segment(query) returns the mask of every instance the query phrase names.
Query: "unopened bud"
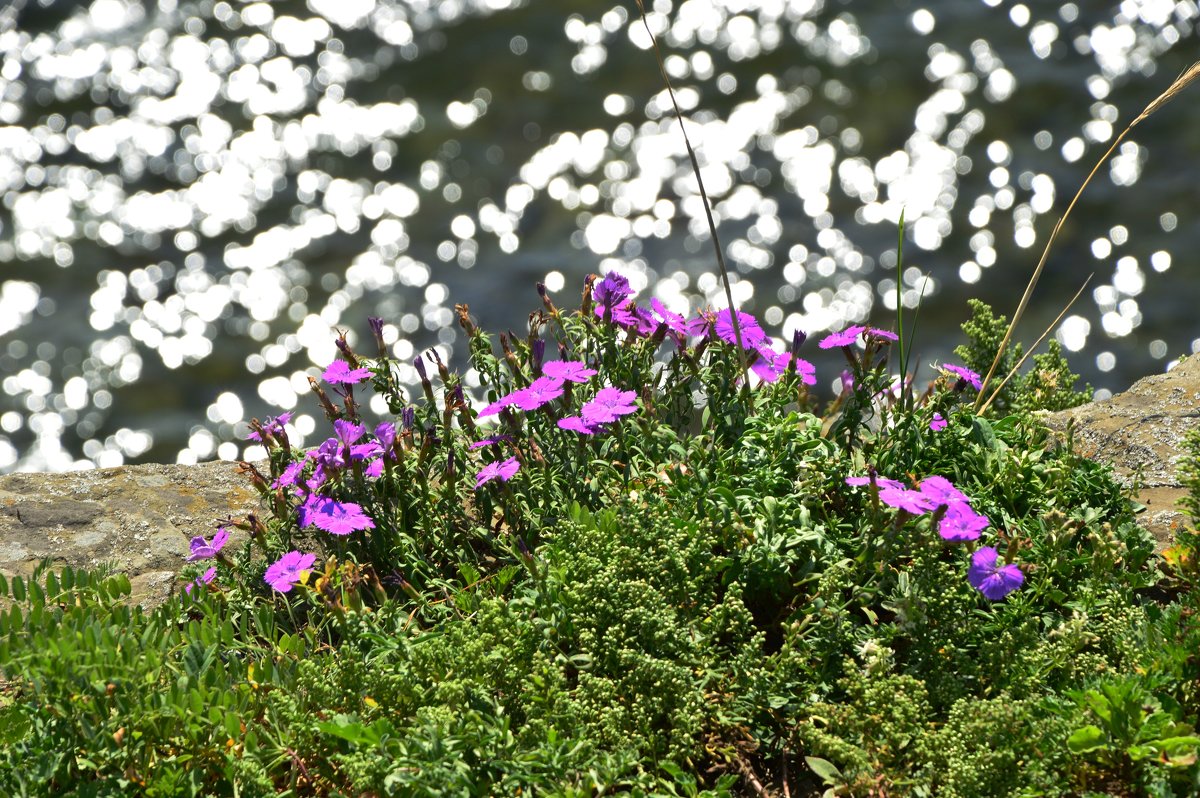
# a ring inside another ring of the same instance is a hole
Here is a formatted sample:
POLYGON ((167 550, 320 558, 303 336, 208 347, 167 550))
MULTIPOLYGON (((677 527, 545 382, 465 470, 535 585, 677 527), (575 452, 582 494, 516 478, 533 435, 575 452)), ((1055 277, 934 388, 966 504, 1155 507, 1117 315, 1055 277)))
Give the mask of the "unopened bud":
POLYGON ((383 336, 383 322, 382 318, 376 317, 368 317, 368 323, 375 341, 381 358, 386 358, 388 354, 386 345, 383 336))
POLYGON ((537 376, 541 374, 543 360, 546 347, 546 340, 539 338, 533 341, 531 347, 531 365, 533 374, 537 376))

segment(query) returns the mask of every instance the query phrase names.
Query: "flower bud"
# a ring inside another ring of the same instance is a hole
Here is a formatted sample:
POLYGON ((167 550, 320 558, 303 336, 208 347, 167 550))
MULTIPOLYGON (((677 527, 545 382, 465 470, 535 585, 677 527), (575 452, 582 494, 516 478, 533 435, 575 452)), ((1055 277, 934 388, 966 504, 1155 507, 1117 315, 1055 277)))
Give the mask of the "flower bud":
POLYGON ((387 348, 383 336, 383 322, 382 318, 376 317, 368 317, 368 323, 375 341, 381 358, 386 358, 388 354, 387 348))

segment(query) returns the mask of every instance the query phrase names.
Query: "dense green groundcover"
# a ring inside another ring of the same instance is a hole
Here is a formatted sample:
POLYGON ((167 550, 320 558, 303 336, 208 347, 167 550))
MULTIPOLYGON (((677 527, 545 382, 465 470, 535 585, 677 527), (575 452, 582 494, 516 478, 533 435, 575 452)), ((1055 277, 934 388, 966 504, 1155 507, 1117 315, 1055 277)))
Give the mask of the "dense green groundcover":
MULTIPOLYGON (((791 359, 745 314, 703 314, 692 321, 632 304, 617 277, 587 284, 579 312, 560 311, 546 294, 525 341, 501 336, 501 351, 460 312, 488 409, 471 410, 459 377, 439 361, 420 362, 423 398, 406 396, 376 323, 380 357, 365 357, 340 340, 343 356, 315 387, 336 435, 308 454, 290 448, 285 417, 255 427, 271 456, 270 474, 248 469, 269 511, 241 522, 249 541, 236 552, 223 535, 194 541, 187 591, 153 611, 127 607, 124 576, 50 571, 0 586, 7 609, 0 614, 0 793, 7 795, 915 795, 1184 795, 1200 790, 1195 724, 1200 709, 1195 534, 1185 531, 1161 558, 1108 470, 1049 437, 1035 414, 1082 401, 1057 348, 1042 357, 978 418, 971 371, 984 371, 996 351, 1004 322, 976 305, 957 373, 943 370, 927 390, 894 379, 901 349, 885 331, 853 329, 822 343, 847 355, 846 391, 818 414, 799 336, 791 359), (369 381, 397 418, 373 429, 359 418, 369 381), (945 478, 962 497, 932 506, 933 476, 945 478)), ((1200 486, 1195 440, 1187 478, 1200 486)))

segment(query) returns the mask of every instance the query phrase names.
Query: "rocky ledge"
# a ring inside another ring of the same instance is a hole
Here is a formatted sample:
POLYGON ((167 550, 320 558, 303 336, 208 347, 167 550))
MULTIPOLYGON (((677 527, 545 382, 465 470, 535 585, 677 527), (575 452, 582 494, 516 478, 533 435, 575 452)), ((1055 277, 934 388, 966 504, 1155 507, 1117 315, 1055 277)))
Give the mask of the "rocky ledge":
MULTIPOLYGON (((106 562, 130 576, 135 602, 158 604, 178 588, 175 578, 189 550, 189 540, 196 535, 211 536, 223 519, 240 518, 258 509, 258 496, 233 462, 216 462, 197 465, 143 465, 59 474, 13 474, 0 477, 0 573, 30 575, 44 557, 55 566, 93 567, 106 562)), ((1128 485, 1140 480, 1139 501, 1148 508, 1140 517, 1162 546, 1169 540, 1172 526, 1184 521, 1175 504, 1185 493, 1176 476, 1185 433, 1200 424, 1200 358, 1188 358, 1169 373, 1147 377, 1115 397, 1045 417, 1049 426, 1063 436, 1071 425, 1075 444, 1083 453, 1112 465, 1119 480, 1128 485)))
POLYGON ((1140 379, 1126 391, 1111 398, 1047 416, 1045 420, 1052 429, 1064 437, 1070 425, 1075 447, 1084 455, 1112 465, 1118 481, 1127 486, 1139 485, 1138 499, 1146 508, 1139 520, 1157 539, 1160 550, 1169 543, 1172 527, 1186 523, 1187 519, 1177 508, 1177 501, 1186 495, 1177 474, 1183 454, 1183 441, 1186 433, 1200 425, 1200 355, 1181 360, 1170 372, 1140 379))
POLYGON ((196 465, 141 465, 55 474, 19 473, 0 477, 0 573, 30 575, 43 558, 49 558, 56 569, 65 566, 89 568, 108 563, 131 578, 134 600, 148 605, 162 602, 177 587, 174 580, 189 551, 189 540, 197 535, 212 536, 220 521, 258 511, 258 496, 234 462, 215 462, 196 465))

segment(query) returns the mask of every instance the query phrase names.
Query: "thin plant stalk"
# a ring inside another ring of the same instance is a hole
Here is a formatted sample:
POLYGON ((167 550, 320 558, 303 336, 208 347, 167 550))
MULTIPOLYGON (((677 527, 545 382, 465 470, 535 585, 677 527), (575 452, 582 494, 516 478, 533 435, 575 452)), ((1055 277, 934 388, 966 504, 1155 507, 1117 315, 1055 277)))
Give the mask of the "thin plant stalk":
MULTIPOLYGON (((732 328, 736 343, 738 361, 743 375, 747 372, 748 366, 743 345, 737 308, 735 306, 728 273, 706 190, 701 175, 698 159, 687 134, 683 116, 676 99, 657 40, 649 24, 643 0, 636 0, 643 24, 650 38, 662 79, 668 91, 675 113, 680 125, 684 141, 698 185, 708 226, 712 237, 719 271, 727 301, 732 328)), ((748 378, 743 383, 743 394, 748 410, 750 407, 748 378)))
MULTIPOLYGON (((904 380, 908 378, 907 364, 915 360, 918 364, 913 371, 914 385, 916 372, 919 368, 920 357, 912 358, 912 344, 915 340, 920 311, 930 278, 927 272, 922 279, 920 294, 912 316, 909 337, 909 346, 907 352, 907 357, 902 353, 901 379, 904 380)), ((915 399, 910 390, 906 395, 908 404, 904 406, 911 410, 915 399)), ((902 335, 898 330, 898 336, 902 335)), ((903 342, 902 336, 899 342, 903 342)))
POLYGON ((903 282, 902 278, 904 229, 905 223, 905 209, 902 209, 899 220, 896 273, 896 306, 899 366, 902 377, 907 373, 907 367, 903 319, 903 282))
POLYGON ((985 413, 992 403, 1007 384, 1017 373, 1020 368, 1046 337, 1058 324, 1082 293, 1094 275, 1089 275, 1080 288, 1044 332, 1007 374, 985 403, 977 410, 977 416, 985 413))
POLYGON ((982 385, 975 404, 977 414, 981 413, 985 400, 990 403, 999 389, 988 396, 987 391, 989 384, 1010 341, 1013 333, 1023 314, 1047 261, 1049 253, 1065 221, 1072 211, 1083 192, 1098 172, 1099 168, 1112 154, 1133 128, 1163 106, 1200 76, 1200 61, 1186 70, 1162 93, 1151 102, 1120 134, 1097 162, 1079 188, 1053 230, 1008 327, 982 385))

